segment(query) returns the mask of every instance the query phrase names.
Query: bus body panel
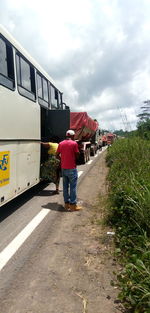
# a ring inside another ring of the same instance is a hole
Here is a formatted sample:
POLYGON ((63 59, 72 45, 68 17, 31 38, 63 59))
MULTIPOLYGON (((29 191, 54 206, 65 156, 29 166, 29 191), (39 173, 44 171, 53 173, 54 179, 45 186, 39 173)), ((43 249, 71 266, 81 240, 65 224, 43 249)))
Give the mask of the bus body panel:
POLYGON ((17 144, 14 142, 8 142, 0 141, 0 206, 6 202, 10 199, 12 199, 16 194, 17 187, 16 182, 16 164, 17 160, 16 157, 17 153, 16 148, 17 150, 17 144), (6 166, 8 168, 5 168, 5 162, 3 162, 6 154, 7 152, 9 155, 6 166), (4 181, 7 180, 7 182, 4 181))
POLYGON ((6 168, 5 173, 6 171, 5 177, 3 173, 4 171, 4 164, 0 168, 0 206, 17 196, 19 194, 28 189, 39 182, 40 178, 40 172, 39 174, 40 168, 39 166, 40 162, 40 143, 36 142, 15 141, 11 142, 6 142, 0 141, 0 164, 2 164, 2 156, 9 155, 7 161, 6 167, 9 167, 9 173, 6 168))
POLYGON ((39 104, 24 97, 20 95, 17 90, 13 91, 3 87, 4 86, 0 86, 0 102, 1 100, 0 106, 1 110, 0 117, 0 125, 4 125, 4 127, 1 127, 0 136, 0 140, 5 139, 5 140, 10 139, 16 140, 19 139, 29 139, 40 140, 40 108, 39 104))
POLYGON ((40 174, 40 143, 36 142, 19 142, 17 149, 17 164, 16 168, 17 172, 17 189, 18 191, 27 189, 36 183, 39 182, 40 174))

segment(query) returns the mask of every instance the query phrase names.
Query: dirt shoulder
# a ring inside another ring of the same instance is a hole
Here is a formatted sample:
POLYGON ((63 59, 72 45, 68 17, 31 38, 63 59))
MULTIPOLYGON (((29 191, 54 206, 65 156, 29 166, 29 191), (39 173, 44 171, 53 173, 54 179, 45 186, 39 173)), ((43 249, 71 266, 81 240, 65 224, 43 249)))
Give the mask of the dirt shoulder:
MULTIPOLYGON (((46 231, 44 241, 41 242, 24 265, 24 267, 17 272, 15 281, 11 284, 10 289, 1 302, 1 313, 86 313, 115 313, 122 312, 119 304, 116 299, 118 290, 111 286, 111 282, 114 278, 113 271, 116 271, 116 264, 112 253, 113 249, 113 239, 106 234, 110 229, 105 228, 100 224, 104 213, 103 204, 107 191, 106 177, 108 172, 105 162, 105 157, 106 151, 99 156, 94 165, 78 186, 78 198, 83 207, 82 211, 69 213, 62 210, 61 199, 58 202, 58 208, 54 213, 56 217, 50 229, 46 231)), ((51 209, 52 205, 50 202, 49 206, 51 209)))
POLYGON ((114 250, 113 236, 109 236, 106 232, 113 231, 102 223, 105 213, 105 208, 108 189, 106 178, 108 173, 108 168, 105 161, 105 156, 107 152, 104 152, 85 178, 83 182, 84 188, 79 188, 78 194, 79 198, 84 207, 83 212, 81 215, 80 226, 79 223, 75 230, 77 237, 80 234, 84 248, 82 252, 82 257, 85 261, 83 267, 86 274, 89 278, 89 283, 84 297, 87 299, 87 312, 101 313, 104 312, 110 313, 123 311, 123 307, 119 304, 117 299, 118 289, 110 284, 115 280, 114 272, 117 272, 117 266, 116 261, 113 255, 114 250))

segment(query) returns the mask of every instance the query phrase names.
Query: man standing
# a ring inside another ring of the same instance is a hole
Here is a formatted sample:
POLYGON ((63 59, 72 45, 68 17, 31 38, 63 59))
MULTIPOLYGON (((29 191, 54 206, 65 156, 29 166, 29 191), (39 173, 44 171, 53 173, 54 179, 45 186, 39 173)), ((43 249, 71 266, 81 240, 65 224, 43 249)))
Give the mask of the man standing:
POLYGON ((77 182, 78 176, 76 166, 76 161, 79 155, 79 151, 77 142, 75 141, 74 140, 75 132, 72 130, 68 130, 66 133, 66 139, 60 142, 56 153, 56 156, 61 156, 61 163, 63 182, 63 194, 65 205, 65 209, 76 210, 78 210, 82 208, 78 206, 77 205, 77 182))

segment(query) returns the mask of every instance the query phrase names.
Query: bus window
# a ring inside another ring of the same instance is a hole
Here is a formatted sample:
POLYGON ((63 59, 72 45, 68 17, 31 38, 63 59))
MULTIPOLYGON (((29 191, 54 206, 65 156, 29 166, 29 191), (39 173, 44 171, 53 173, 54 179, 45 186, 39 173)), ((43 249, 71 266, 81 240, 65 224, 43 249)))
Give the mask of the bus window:
POLYGON ((51 84, 51 107, 57 109, 58 107, 58 92, 51 84))
POLYGON ((14 71, 13 53, 12 47, 8 44, 1 38, 0 39, 0 84, 13 90, 15 86, 14 71))
POLYGON ((63 108, 62 103, 62 93, 60 92, 58 92, 59 106, 59 108, 63 108))
POLYGON ((37 84, 38 94, 38 98, 39 104, 45 107, 48 107, 48 98, 49 100, 48 93, 48 81, 43 77, 39 74, 37 74, 37 84))
POLYGON ((57 108, 59 108, 59 97, 58 92, 55 88, 55 98, 57 101, 57 108))
POLYGON ((46 102, 48 102, 48 86, 47 82, 43 77, 43 97, 46 102))
POLYGON ((32 100, 34 100, 36 99, 35 92, 35 76, 34 69, 28 62, 23 59, 20 55, 16 54, 16 58, 17 76, 17 80, 19 93, 24 96, 32 100))
POLYGON ((49 107, 51 110, 51 86, 49 80, 48 83, 48 88, 49 102, 49 107))
POLYGON ((20 63, 20 59, 18 55, 16 55, 16 65, 17 79, 18 84, 21 85, 21 73, 20 68, 21 70, 20 63))
POLYGON ((28 90, 31 91, 31 87, 30 72, 30 67, 28 63, 26 62, 21 58, 21 73, 22 83, 22 87, 23 87, 28 90))
POLYGON ((39 96, 42 100, 42 80, 41 76, 37 74, 37 84, 38 94, 38 98, 39 96))
POLYGON ((6 46, 5 42, 1 39, 0 40, 0 73, 6 76, 8 76, 7 64, 7 60, 6 53, 7 55, 6 50, 6 46))

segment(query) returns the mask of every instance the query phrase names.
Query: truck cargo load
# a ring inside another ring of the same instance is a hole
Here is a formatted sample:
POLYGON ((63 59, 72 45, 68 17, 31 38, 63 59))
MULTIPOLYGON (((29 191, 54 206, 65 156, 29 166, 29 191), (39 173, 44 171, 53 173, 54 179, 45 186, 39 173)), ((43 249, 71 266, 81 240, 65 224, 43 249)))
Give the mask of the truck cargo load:
POLYGON ((95 133, 98 128, 98 122, 89 117, 87 113, 85 112, 70 112, 70 129, 74 130, 75 132, 75 140, 89 140, 95 133))
POLYGON ((95 155, 96 152, 99 147, 98 143, 98 139, 99 129, 98 130, 99 125, 97 121, 88 116, 89 115, 85 112, 70 112, 70 129, 74 130, 75 132, 75 139, 78 143, 80 154, 80 163, 85 163, 90 159, 90 155, 95 155))

